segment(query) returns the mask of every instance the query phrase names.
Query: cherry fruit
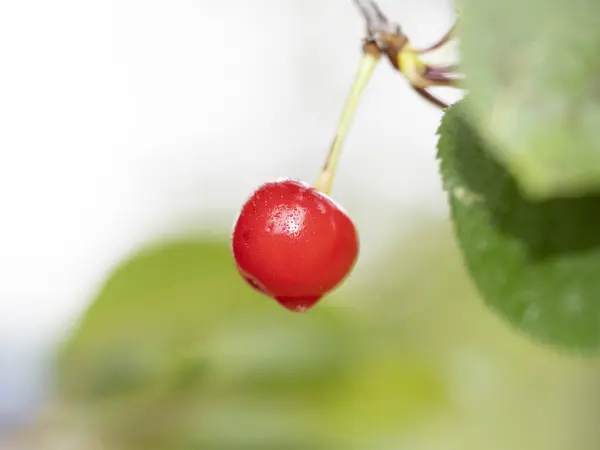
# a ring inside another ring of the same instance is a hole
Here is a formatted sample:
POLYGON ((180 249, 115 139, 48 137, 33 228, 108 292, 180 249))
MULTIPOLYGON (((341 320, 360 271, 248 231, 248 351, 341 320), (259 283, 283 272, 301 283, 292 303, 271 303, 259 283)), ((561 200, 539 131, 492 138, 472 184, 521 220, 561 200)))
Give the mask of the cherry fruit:
POLYGON ((369 42, 364 45, 362 59, 325 162, 314 187, 302 182, 289 179, 266 183, 260 186, 245 203, 235 224, 232 239, 232 250, 239 272, 250 285, 262 293, 275 299, 283 306, 293 311, 305 311, 315 305, 321 297, 336 288, 352 270, 357 259, 359 246, 358 236, 353 222, 341 207, 329 197, 341 150, 360 97, 377 64, 380 54, 376 44, 369 42))
POLYGON ((243 206, 235 225, 232 237, 232 250, 239 272, 250 285, 264 294, 277 300, 282 306, 293 311, 305 311, 315 305, 320 298, 340 284, 353 268, 357 259, 359 246, 357 231, 352 221, 343 209, 327 195, 303 182, 288 179, 262 184, 252 195, 243 206))

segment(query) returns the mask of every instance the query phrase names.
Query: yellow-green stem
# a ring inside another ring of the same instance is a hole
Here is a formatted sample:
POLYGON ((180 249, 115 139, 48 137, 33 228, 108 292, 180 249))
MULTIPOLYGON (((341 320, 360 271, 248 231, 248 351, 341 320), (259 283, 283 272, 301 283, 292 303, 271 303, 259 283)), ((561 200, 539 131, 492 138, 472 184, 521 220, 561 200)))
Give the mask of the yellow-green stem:
POLYGON ((337 166, 345 138, 347 135, 352 119, 357 108, 360 97, 372 75, 379 59, 379 55, 372 52, 365 52, 362 59, 349 95, 343 110, 342 115, 337 128, 335 137, 329 152, 323 169, 314 186, 318 190, 326 194, 330 193, 334 176, 337 166))

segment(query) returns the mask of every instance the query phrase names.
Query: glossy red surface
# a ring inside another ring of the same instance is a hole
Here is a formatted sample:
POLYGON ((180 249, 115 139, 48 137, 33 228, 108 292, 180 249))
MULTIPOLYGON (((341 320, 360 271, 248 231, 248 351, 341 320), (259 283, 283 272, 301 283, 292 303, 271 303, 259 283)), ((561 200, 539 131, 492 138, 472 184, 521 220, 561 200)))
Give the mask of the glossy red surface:
POLYGON ((357 259, 359 247, 358 235, 353 223, 346 213, 330 198, 305 183, 293 180, 285 180, 262 184, 244 204, 234 227, 232 238, 232 250, 240 273, 252 287, 276 300, 285 307, 294 311, 304 311, 312 307, 324 295, 336 287, 351 271, 357 259))

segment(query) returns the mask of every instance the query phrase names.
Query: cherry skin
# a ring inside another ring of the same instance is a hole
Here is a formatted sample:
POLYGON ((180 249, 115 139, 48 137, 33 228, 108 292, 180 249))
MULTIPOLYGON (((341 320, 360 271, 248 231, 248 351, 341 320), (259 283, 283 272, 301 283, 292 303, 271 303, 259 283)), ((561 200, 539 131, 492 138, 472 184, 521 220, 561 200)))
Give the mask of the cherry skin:
POLYGON ((357 259, 359 247, 358 235, 355 226, 345 211, 329 197, 303 182, 287 179, 282 181, 268 182, 260 186, 245 203, 235 224, 232 236, 232 250, 239 272, 252 287, 277 301, 287 309, 299 312, 308 310, 315 305, 320 298, 340 284, 353 268, 357 259))

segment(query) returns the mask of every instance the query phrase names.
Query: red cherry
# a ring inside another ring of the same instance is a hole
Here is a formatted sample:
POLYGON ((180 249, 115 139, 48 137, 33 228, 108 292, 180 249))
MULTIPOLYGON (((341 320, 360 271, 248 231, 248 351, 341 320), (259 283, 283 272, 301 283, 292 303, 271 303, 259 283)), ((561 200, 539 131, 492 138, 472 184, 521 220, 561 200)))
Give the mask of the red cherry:
POLYGON ((331 198, 303 182, 291 180, 264 183, 258 188, 243 206, 235 225, 232 237, 232 250, 239 272, 252 287, 266 295, 275 299, 283 306, 293 311, 305 311, 314 306, 319 299, 340 284, 353 268, 357 259, 359 245, 357 232, 351 219, 331 198))

